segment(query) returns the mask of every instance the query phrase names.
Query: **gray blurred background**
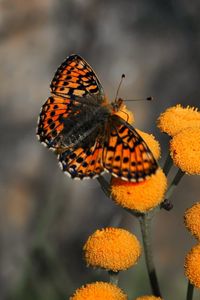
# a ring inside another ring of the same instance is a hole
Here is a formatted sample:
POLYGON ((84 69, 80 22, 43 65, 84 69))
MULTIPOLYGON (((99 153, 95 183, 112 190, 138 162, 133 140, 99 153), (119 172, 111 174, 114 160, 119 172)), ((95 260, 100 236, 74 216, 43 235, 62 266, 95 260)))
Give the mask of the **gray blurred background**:
MULTIPOLYGON (((135 126, 145 131, 153 133, 162 145, 162 164, 167 154, 168 138, 156 128, 156 120, 160 113, 170 106, 180 103, 184 105, 198 106, 200 95, 199 83, 200 69, 200 23, 199 19, 200 1, 174 0, 175 1, 119 0, 101 1, 93 0, 42 0, 0 0, 0 132, 1 136, 0 229, 0 264, 0 299, 5 300, 19 299, 56 300, 68 299, 75 289, 88 282, 108 279, 106 272, 87 268, 82 258, 82 247, 88 236, 98 228, 119 225, 132 231, 141 239, 138 222, 126 212, 105 197, 96 180, 82 181, 74 181, 62 174, 52 153, 39 144, 35 136, 35 129, 40 108, 49 95, 49 84, 58 65, 71 53, 77 53, 86 59, 98 75, 109 98, 114 99, 122 72, 127 75, 119 94, 123 98, 133 99, 153 95, 156 101, 129 103, 129 108, 134 111, 136 121, 135 126)), ((172 198, 175 207, 171 212, 161 211, 155 218, 153 229, 154 253, 158 274, 165 299, 185 299, 187 281, 183 274, 183 263, 185 255, 195 242, 183 226, 183 214, 185 209, 200 199, 199 180, 197 176, 184 176, 172 198)), ((143 257, 136 266, 121 274, 120 285, 132 299, 139 295, 151 293, 143 257)), ((194 299, 200 299, 196 291, 194 299)))

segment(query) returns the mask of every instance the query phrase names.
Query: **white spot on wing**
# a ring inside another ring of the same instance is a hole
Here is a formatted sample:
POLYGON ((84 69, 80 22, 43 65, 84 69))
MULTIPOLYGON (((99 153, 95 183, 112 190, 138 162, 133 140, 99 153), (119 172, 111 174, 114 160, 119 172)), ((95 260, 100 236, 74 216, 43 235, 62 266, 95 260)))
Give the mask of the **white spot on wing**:
POLYGON ((83 178, 75 177, 72 179, 77 180, 81 180, 83 178))
POLYGON ((41 144, 45 146, 46 148, 47 146, 47 144, 45 142, 41 142, 41 144))
POLYGON ((69 172, 65 171, 64 170, 64 175, 65 173, 68 177, 72 178, 71 174, 69 172))
POLYGON ((62 171, 63 169, 63 165, 59 160, 58 164, 61 169, 62 171))

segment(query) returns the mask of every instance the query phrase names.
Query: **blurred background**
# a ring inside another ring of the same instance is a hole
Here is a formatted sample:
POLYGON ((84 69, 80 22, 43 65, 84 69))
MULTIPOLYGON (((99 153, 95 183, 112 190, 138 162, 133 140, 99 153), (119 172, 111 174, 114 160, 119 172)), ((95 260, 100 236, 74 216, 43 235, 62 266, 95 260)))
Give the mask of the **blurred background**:
MULTIPOLYGON (((138 222, 126 212, 105 197, 96 180, 74 181, 64 175, 58 167, 55 156, 38 142, 35 135, 35 129, 40 108, 49 95, 49 84, 59 64, 71 53, 76 53, 84 57, 94 69, 100 79, 109 98, 114 99, 122 73, 127 74, 119 94, 121 98, 130 99, 153 96, 156 101, 129 103, 129 108, 134 111, 136 121, 135 126, 147 132, 152 132, 161 143, 162 151, 161 166, 167 156, 168 137, 160 133, 156 126, 156 120, 160 113, 170 106, 180 103, 184 105, 198 106, 200 95, 199 83, 200 71, 200 22, 199 17, 200 1, 174 0, 163 1, 153 0, 112 0, 108 1, 86 0, 42 0, 0 0, 0 132, 1 136, 0 189, 0 257, 1 261, 0 278, 0 299, 13 300, 51 299, 57 300, 68 299, 75 289, 88 282, 108 279, 106 272, 87 268, 82 258, 82 246, 90 234, 98 228, 119 225, 133 232, 141 239, 138 222)), ((183 273, 183 264, 185 255, 195 242, 183 225, 183 214, 185 209, 200 199, 199 180, 197 176, 185 176, 172 196, 175 208, 169 212, 163 210, 156 216, 153 226, 154 255, 158 274, 165 299, 185 299, 187 283, 183 273)), ((120 275, 120 285, 128 294, 131 300, 137 296, 150 293, 150 289, 143 256, 136 266, 120 275)), ((196 291, 194 299, 200 298, 196 291)))

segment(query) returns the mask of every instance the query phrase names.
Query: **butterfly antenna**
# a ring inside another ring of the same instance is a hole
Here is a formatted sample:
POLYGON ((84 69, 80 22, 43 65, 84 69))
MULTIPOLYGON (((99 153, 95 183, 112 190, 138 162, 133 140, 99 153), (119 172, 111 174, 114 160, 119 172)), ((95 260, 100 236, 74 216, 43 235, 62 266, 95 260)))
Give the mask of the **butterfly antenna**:
POLYGON ((120 83, 119 83, 116 95, 115 99, 115 103, 116 102, 119 92, 121 86, 124 78, 125 78, 125 74, 122 74, 121 77, 120 83))
POLYGON ((146 98, 141 99, 143 98, 139 99, 124 99, 124 101, 151 101, 155 99, 151 96, 150 96, 146 98))

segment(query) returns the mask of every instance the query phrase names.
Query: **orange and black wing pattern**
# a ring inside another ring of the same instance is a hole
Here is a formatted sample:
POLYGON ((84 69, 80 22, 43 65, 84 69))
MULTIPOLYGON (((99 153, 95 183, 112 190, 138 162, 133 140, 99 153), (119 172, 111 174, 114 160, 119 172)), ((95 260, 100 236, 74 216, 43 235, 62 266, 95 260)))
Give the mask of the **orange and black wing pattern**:
POLYGON ((39 117, 38 122, 37 132, 36 132, 39 139, 45 145, 53 150, 61 149, 61 148, 65 147, 62 132, 64 128, 64 120, 68 118, 72 115, 78 115, 80 112, 83 105, 77 101, 72 101, 67 98, 62 98, 58 96, 52 96, 48 98, 48 99, 42 107, 39 117))
POLYGON ((150 176, 155 173, 158 167, 157 163, 151 152, 146 144, 139 134, 135 130, 132 126, 119 117, 113 116, 110 123, 108 125, 108 133, 107 138, 104 144, 103 157, 103 164, 105 169, 113 175, 127 181, 136 182, 140 182, 146 180, 150 176))
POLYGON ((59 162, 63 170, 73 178, 93 178, 101 173, 105 170, 109 172, 113 175, 127 181, 136 182, 143 181, 156 172, 158 165, 147 145, 134 128, 118 116, 113 114, 106 100, 102 86, 94 72, 87 62, 78 55, 71 55, 63 62, 56 72, 50 85, 51 91, 51 95, 42 107, 39 117, 37 131, 37 135, 40 141, 45 145, 58 153, 59 162))
POLYGON ((105 101, 105 96, 101 84, 90 66, 78 55, 71 55, 64 61, 58 69, 51 83, 51 91, 52 95, 48 98, 46 102, 42 107, 39 117, 37 131, 37 136, 42 143, 53 150, 57 150, 61 151, 70 145, 70 138, 65 139, 66 131, 70 132, 71 128, 77 125, 78 122, 82 122, 86 115, 91 112, 93 107, 99 106, 105 101))
POLYGON ((59 155, 59 162, 63 171, 67 174, 71 176, 73 178, 77 178, 81 179, 86 178, 93 178, 97 176, 103 172, 104 168, 102 162, 102 155, 103 149, 101 145, 97 142, 92 146, 90 147, 80 147, 75 150, 71 151, 72 150, 68 150, 63 153, 59 155))
POLYGON ((89 65, 83 58, 75 54, 68 57, 60 66, 57 70, 51 83, 50 87, 52 93, 58 95, 71 98, 69 99, 74 99, 78 97, 81 98, 78 100, 82 101, 89 96, 89 97, 93 97, 93 101, 100 104, 106 101, 104 93, 102 86, 93 70, 89 65))

